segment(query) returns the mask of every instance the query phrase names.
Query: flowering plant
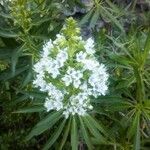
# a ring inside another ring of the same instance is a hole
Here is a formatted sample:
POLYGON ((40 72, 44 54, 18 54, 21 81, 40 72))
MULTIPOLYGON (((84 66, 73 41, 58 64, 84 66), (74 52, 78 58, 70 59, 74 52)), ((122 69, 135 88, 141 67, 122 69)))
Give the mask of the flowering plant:
POLYGON ((72 115, 77 114, 82 116, 86 115, 87 111, 93 109, 93 107, 90 103, 90 97, 92 96, 96 98, 101 95, 105 95, 108 88, 107 84, 108 76, 105 66, 97 61, 94 55, 95 51, 94 46, 94 42, 92 38, 88 38, 85 42, 80 35, 80 29, 77 27, 76 22, 73 18, 69 18, 66 22, 61 31, 61 33, 56 35, 56 39, 54 41, 50 40, 43 46, 43 52, 41 53, 40 60, 34 65, 35 79, 33 82, 34 86, 39 88, 40 91, 47 92, 48 94, 45 101, 44 105, 47 111, 54 110, 63 110, 63 113, 67 119, 70 114, 72 115))

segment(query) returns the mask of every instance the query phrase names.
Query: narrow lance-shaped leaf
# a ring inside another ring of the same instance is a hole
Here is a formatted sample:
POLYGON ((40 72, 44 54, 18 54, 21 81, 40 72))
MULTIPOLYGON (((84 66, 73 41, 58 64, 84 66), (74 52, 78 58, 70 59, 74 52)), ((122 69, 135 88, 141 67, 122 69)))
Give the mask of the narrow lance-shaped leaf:
POLYGON ((150 51, 150 30, 149 32, 144 46, 144 53, 143 60, 145 64, 145 61, 147 58, 150 51))
POLYGON ((134 117, 130 127, 128 131, 128 137, 129 139, 133 138, 136 132, 137 127, 139 119, 140 114, 139 113, 139 112, 134 111, 134 117))
POLYGON ((140 150, 140 114, 138 111, 137 115, 137 119, 135 133, 134 144, 133 149, 136 150, 140 150))
POLYGON ((19 37, 19 35, 10 30, 11 31, 7 31, 0 29, 0 36, 7 38, 14 38, 19 37))
POLYGON ((92 116, 88 115, 86 116, 87 118, 92 124, 94 126, 102 133, 106 136, 110 136, 109 135, 103 127, 103 126, 96 121, 92 116))
POLYGON ((28 66, 23 66, 21 67, 16 69, 14 76, 12 76, 12 72, 10 70, 4 71, 2 74, 1 72, 0 79, 0 80, 4 80, 5 81, 14 77, 18 75, 28 69, 28 66))
POLYGON ((70 124, 72 124, 71 129, 71 144, 72 150, 78 150, 78 137, 77 133, 78 135, 77 130, 77 125, 75 117, 73 115, 72 119, 72 123, 70 124))
POLYGON ((91 19, 89 27, 92 28, 95 26, 100 14, 100 12, 99 7, 97 8, 96 9, 91 19))
POLYGON ((39 99, 46 99, 44 98, 48 95, 45 93, 44 93, 37 91, 39 92, 35 91, 25 91, 17 89, 16 90, 16 91, 25 95, 29 97, 31 97, 39 99))
POLYGON ((79 23, 79 25, 83 25, 83 24, 87 23, 87 22, 91 16, 93 12, 93 9, 91 9, 81 20, 79 23))
POLYGON ((33 106, 31 107, 23 108, 17 111, 13 112, 14 113, 27 113, 40 112, 44 111, 46 109, 42 106, 33 106))
POLYGON ((60 135, 63 129, 66 122, 66 120, 65 118, 62 122, 62 124, 61 122, 58 128, 56 128, 56 129, 49 139, 48 140, 43 149, 44 150, 48 150, 54 143, 58 138, 60 135))
POLYGON ((70 117, 66 126, 64 130, 64 134, 62 140, 58 149, 61 150, 62 150, 65 143, 69 134, 70 127, 71 123, 71 117, 70 117))
POLYGON ((121 49, 121 50, 125 52, 125 54, 127 54, 130 58, 132 61, 132 62, 137 63, 135 59, 130 53, 126 47, 125 48, 124 44, 119 41, 117 41, 113 38, 112 37, 107 35, 108 38, 112 41, 114 45, 121 49))
POLYGON ((0 59, 9 59, 12 55, 12 51, 13 53, 14 49, 2 48, 0 48, 0 59))
POLYGON ((112 10, 119 14, 121 11, 118 7, 119 6, 117 6, 109 0, 106 0, 106 3, 110 6, 112 10))
POLYGON ((100 143, 105 143, 106 141, 105 142, 104 138, 100 133, 98 129, 94 126, 93 126, 92 122, 90 122, 86 116, 84 117, 83 118, 83 119, 85 123, 85 124, 91 133, 91 135, 92 133, 94 137, 99 140, 100 143))
POLYGON ((118 28, 124 33, 124 30, 122 26, 116 18, 109 12, 107 12, 109 11, 105 9, 107 8, 101 7, 100 8, 101 11, 102 9, 101 14, 103 14, 109 18, 113 23, 115 23, 118 28))
POLYGON ((11 58, 11 64, 12 76, 14 76, 15 75, 16 67, 18 60, 19 56, 21 55, 22 49, 21 48, 17 48, 17 49, 13 51, 11 58))
POLYGON ((93 146, 89 135, 88 130, 87 130, 85 125, 81 117, 79 115, 79 119, 80 121, 82 134, 86 144, 87 144, 87 145, 89 149, 90 150, 94 149, 93 148, 93 146))
POLYGON ((29 140, 34 136, 38 135, 42 133, 46 130, 50 128, 61 118, 62 114, 61 113, 63 112, 60 111, 58 112, 54 112, 47 115, 47 117, 46 117, 35 126, 30 133, 26 138, 26 140, 29 140))
POLYGON ((26 77, 25 78, 21 86, 21 88, 25 87, 31 80, 31 79, 33 75, 30 69, 29 70, 26 77))

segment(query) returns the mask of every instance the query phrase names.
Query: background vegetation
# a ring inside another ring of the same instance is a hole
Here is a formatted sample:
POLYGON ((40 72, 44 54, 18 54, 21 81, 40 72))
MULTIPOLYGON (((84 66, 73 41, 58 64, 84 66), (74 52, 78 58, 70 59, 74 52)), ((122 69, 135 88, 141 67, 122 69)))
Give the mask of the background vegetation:
POLYGON ((0 110, 1 114, 0 119, 0 150, 39 149, 77 149, 84 150, 88 149, 105 150, 150 150, 150 55, 150 0, 62 0, 10 0, 12 1, 1 0, 0 3, 0 110), (49 39, 55 39, 55 35, 59 32, 63 25, 66 18, 71 16, 77 20, 85 39, 91 36, 95 39, 98 60, 106 64, 110 75, 109 94, 106 96, 91 100, 96 109, 86 118, 79 118, 76 116, 65 121, 60 117, 60 113, 54 113, 47 114, 43 107, 42 102, 45 95, 33 89, 32 84, 33 77, 32 66, 37 59, 44 42, 49 39))

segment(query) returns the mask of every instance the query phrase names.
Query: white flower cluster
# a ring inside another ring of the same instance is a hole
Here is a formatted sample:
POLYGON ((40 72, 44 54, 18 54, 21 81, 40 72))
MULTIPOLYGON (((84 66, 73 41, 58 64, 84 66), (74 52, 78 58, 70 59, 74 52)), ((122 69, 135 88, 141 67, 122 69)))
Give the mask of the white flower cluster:
POLYGON ((94 42, 92 38, 90 38, 86 41, 83 41, 82 38, 78 38, 72 37, 72 39, 77 40, 81 46, 83 50, 76 50, 76 47, 72 47, 75 49, 72 54, 70 46, 70 41, 66 38, 64 34, 57 34, 55 42, 51 40, 44 45, 40 60, 34 65, 35 79, 33 82, 34 86, 39 88, 40 90, 48 93, 44 105, 47 111, 54 110, 63 110, 63 113, 67 119, 69 115, 73 115, 77 114, 82 116, 86 115, 87 111, 93 109, 93 107, 90 103, 90 97, 93 96, 95 97, 106 94, 108 88, 107 84, 108 76, 106 69, 104 65, 99 63, 94 56, 95 51, 94 46, 94 42), (70 54, 71 51, 71 56, 70 54))
POLYGON ((76 95, 72 95, 70 98, 68 104, 63 108, 65 109, 63 113, 67 119, 69 116, 69 114, 75 115, 76 114, 83 116, 86 115, 88 109, 90 110, 94 108, 92 107, 94 106, 90 105, 90 101, 87 93, 79 93, 76 95))
POLYGON ((65 74, 65 75, 62 79, 67 87, 68 86, 72 83, 74 84, 72 85, 76 88, 78 88, 81 83, 80 79, 83 77, 83 73, 79 70, 75 70, 74 68, 68 67, 67 74, 65 74))

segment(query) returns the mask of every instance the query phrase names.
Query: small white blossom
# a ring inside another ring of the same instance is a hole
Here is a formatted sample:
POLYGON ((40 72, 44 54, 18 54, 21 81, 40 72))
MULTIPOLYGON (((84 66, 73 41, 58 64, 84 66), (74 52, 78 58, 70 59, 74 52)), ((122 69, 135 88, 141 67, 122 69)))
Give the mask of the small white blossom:
POLYGON ((86 69, 91 70, 95 70, 97 66, 98 68, 99 64, 96 60, 92 59, 87 59, 83 61, 84 67, 86 69))
POLYGON ((43 62, 37 62, 34 66, 34 68, 33 69, 37 72, 39 72, 44 69, 42 68, 44 67, 42 63, 43 62))
POLYGON ((87 54, 82 51, 76 54, 76 60, 77 62, 81 62, 85 61, 85 59, 87 56, 87 54))
POLYGON ((78 80, 82 78, 83 77, 83 73, 81 71, 77 70, 75 70, 72 74, 72 78, 76 80, 78 80))
POLYGON ((94 42, 92 38, 89 38, 86 42, 84 47, 87 53, 90 54, 94 54, 95 52, 94 46, 94 42))
POLYGON ((63 82, 64 80, 65 85, 68 86, 72 83, 72 79, 70 75, 65 75, 62 79, 63 82))
POLYGON ((67 49, 63 49, 65 50, 61 50, 58 54, 57 53, 56 60, 64 63, 68 58, 68 56, 67 49))
POLYGON ((47 56, 51 53, 53 46, 52 41, 50 39, 43 47, 43 52, 41 56, 44 58, 49 57, 47 56))
POLYGON ((68 86, 72 83, 74 84, 72 85, 76 88, 78 88, 79 87, 81 83, 80 79, 83 77, 83 73, 81 71, 77 70, 73 69, 75 68, 69 67, 68 68, 67 73, 62 79, 62 81, 64 81, 66 86, 68 86))
POLYGON ((80 80, 74 80, 73 84, 75 88, 78 88, 80 86, 81 82, 80 80))

